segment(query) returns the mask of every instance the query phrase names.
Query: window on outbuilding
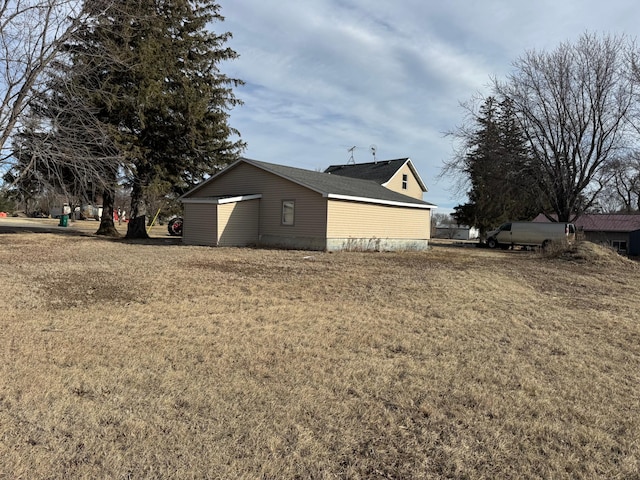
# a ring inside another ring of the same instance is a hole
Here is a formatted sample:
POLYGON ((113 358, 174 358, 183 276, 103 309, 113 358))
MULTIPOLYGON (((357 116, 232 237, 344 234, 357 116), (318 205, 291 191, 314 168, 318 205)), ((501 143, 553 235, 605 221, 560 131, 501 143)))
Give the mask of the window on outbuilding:
POLYGON ((612 241, 612 247, 617 251, 622 253, 626 253, 627 249, 627 242, 625 241, 619 241, 616 240, 612 241))
POLYGON ((281 221, 282 225, 294 225, 295 211, 295 200, 282 200, 282 210, 281 221))

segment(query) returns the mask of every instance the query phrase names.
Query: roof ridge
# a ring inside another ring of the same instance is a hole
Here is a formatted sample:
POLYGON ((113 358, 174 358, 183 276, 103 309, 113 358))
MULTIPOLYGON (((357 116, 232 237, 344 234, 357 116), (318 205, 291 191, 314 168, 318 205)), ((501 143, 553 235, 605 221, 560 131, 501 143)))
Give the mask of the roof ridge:
POLYGON ((390 163, 391 162, 406 161, 410 159, 409 157, 406 157, 402 158, 382 160, 378 160, 369 162, 356 163, 338 164, 329 165, 331 166, 329 167, 344 166, 346 167, 353 166, 370 165, 390 163))
POLYGON ((374 180, 335 175, 324 172, 315 171, 243 158, 247 163, 264 169, 322 194, 332 194, 353 196, 374 199, 386 199, 392 201, 400 201, 408 203, 426 205, 434 205, 423 200, 414 198, 389 189, 374 180))
POLYGON ((202 188, 208 183, 223 175, 240 164, 245 163, 280 177, 325 196, 332 196, 339 198, 381 200, 385 202, 419 205, 435 207, 432 203, 403 194, 385 187, 373 179, 360 178, 338 175, 332 175, 323 171, 312 170, 267 162, 243 157, 239 157, 235 162, 180 197, 181 198, 189 198, 193 193, 202 188))

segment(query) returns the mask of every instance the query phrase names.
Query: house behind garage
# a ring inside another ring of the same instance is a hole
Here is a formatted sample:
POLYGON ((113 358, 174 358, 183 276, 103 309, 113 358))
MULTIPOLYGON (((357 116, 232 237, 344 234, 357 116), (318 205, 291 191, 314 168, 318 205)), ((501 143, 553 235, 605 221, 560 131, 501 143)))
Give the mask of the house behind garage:
POLYGON ((465 225, 436 225, 435 232, 432 232, 432 238, 450 239, 457 240, 471 240, 479 238, 479 229, 465 225))
POLYGON ((184 208, 183 243, 189 245, 230 246, 256 246, 317 250, 423 250, 429 246, 431 210, 436 206, 421 199, 426 189, 410 159, 403 159, 362 164, 358 168, 333 166, 323 172, 313 171, 242 158, 181 197, 184 208))
POLYGON ((402 158, 393 160, 377 161, 357 164, 353 163, 342 165, 332 165, 325 170, 325 173, 363 180, 369 180, 389 189, 418 199, 423 199, 423 195, 428 191, 412 162, 409 158, 402 158))
MULTIPOLYGON (((640 214, 583 214, 574 221, 579 234, 583 236, 584 239, 595 243, 607 245, 619 252, 619 253, 634 256, 640 256, 640 214)), ((541 213, 533 220, 537 222, 547 222, 550 220, 541 213)))

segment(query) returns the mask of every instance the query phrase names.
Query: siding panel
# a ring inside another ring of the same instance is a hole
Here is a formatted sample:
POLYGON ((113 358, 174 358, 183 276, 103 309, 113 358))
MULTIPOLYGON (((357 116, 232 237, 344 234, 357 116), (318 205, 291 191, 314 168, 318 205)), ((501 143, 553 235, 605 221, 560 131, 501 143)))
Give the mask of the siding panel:
POLYGON ((430 237, 430 210, 386 206, 344 201, 330 200, 328 207, 328 238, 342 238, 346 237, 369 238, 421 239, 427 241, 430 237))
POLYGON ((199 245, 216 246, 218 241, 217 234, 217 205, 213 204, 184 204, 183 243, 187 245, 199 245))
POLYGON ((218 206, 218 230, 219 246, 244 246, 257 244, 258 240, 259 217, 260 199, 222 204, 218 206))
POLYGON ((312 191, 273 174, 264 171, 252 165, 242 163, 194 193, 193 198, 233 195, 261 194, 259 218, 259 235, 271 238, 285 237, 296 238, 326 238, 326 199, 320 194, 312 191), (281 226, 281 200, 295 200, 295 224, 291 226, 281 226))
POLYGON ((404 164, 385 186, 391 190, 421 200, 423 199, 423 192, 417 180, 408 164, 404 164), (402 182, 403 174, 407 176, 407 188, 406 190, 402 188, 402 182))

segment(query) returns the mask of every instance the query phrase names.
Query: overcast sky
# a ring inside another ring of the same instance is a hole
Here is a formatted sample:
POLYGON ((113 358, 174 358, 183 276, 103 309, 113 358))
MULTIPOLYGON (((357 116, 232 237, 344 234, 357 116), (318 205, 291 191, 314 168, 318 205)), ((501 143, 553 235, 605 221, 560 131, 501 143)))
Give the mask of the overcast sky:
POLYGON ((444 160, 452 158, 452 140, 443 133, 454 130, 465 118, 460 104, 477 94, 486 95, 491 77, 503 78, 511 69, 512 62, 529 50, 553 50, 562 42, 576 40, 583 32, 625 34, 635 39, 640 29, 640 4, 635 0, 440 0, 220 0, 225 21, 214 28, 232 32, 234 38, 228 43, 241 57, 223 66, 225 73, 247 82, 235 92, 245 104, 232 110, 230 122, 248 144, 244 157, 319 171, 332 164, 348 163, 350 146, 358 147, 352 153, 357 163, 374 161, 370 147, 375 144, 377 160, 411 157, 429 191, 423 199, 439 206, 445 213, 466 199, 451 188, 452 180, 437 178, 444 160))

